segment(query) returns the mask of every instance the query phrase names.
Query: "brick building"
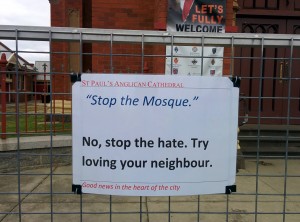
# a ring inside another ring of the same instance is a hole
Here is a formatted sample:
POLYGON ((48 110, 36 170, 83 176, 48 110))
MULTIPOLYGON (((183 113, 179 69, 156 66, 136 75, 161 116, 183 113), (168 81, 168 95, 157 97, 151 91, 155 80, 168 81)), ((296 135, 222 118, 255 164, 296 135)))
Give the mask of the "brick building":
MULTIPOLYGON (((23 102, 27 100, 31 100, 32 95, 25 94, 25 93, 32 92, 34 84, 34 79, 35 73, 34 65, 30 63, 26 60, 20 56, 16 54, 16 52, 12 50, 0 41, 0 56, 5 53, 5 59, 3 60, 3 64, 5 68, 6 73, 0 75, 5 75, 5 88, 7 92, 6 97, 7 102, 17 102, 16 93, 18 91, 22 93, 19 96, 19 102, 23 102), (18 70, 18 78, 17 80, 16 70, 18 70)), ((2 82, 0 81, 0 91, 2 82)))
MULTIPOLYGON (((51 27, 75 27, 90 28, 113 29, 144 30, 166 30, 166 26, 168 9, 168 0, 141 1, 135 0, 125 0, 121 2, 116 0, 107 1, 99 0, 49 0, 51 7, 51 27)), ((84 72, 88 71, 100 73, 139 73, 143 72, 161 74, 165 73, 165 47, 154 45, 145 45, 144 50, 144 55, 161 55, 161 57, 144 56, 144 63, 141 62, 141 57, 135 55, 141 55, 142 49, 142 45, 113 44, 112 54, 123 54, 118 56, 113 56, 113 68, 110 67, 110 44, 104 43, 84 43, 82 51, 83 52, 82 71, 84 72)), ((53 79, 54 92, 70 92, 70 85, 68 75, 63 75, 72 72, 79 72, 79 43, 60 42, 62 43, 52 43, 52 52, 65 52, 65 54, 56 54, 52 55, 52 63, 53 71, 62 75, 55 75, 53 79), (68 52, 73 53, 68 56, 68 52)), ((234 23, 234 0, 226 0, 226 27, 230 29, 234 23)), ((224 73, 229 72, 229 62, 224 61, 224 73)))

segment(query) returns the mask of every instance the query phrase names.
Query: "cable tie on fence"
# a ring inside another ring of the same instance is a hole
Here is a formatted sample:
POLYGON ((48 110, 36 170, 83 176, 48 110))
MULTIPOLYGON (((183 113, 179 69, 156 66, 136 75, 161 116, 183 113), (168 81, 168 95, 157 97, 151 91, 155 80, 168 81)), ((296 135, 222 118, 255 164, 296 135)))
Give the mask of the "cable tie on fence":
POLYGON ((240 88, 241 78, 239 77, 235 76, 233 77, 229 77, 232 82, 233 82, 233 86, 236 87, 240 88))
POLYGON ((81 74, 79 73, 71 73, 70 78, 71 78, 71 82, 74 83, 78 81, 81 81, 81 74))
POLYGON ((230 186, 226 186, 225 193, 226 194, 231 194, 232 192, 236 192, 236 185, 232 185, 230 186))
POLYGON ((82 186, 80 185, 76 185, 72 184, 72 192, 74 192, 76 194, 82 194, 82 186))

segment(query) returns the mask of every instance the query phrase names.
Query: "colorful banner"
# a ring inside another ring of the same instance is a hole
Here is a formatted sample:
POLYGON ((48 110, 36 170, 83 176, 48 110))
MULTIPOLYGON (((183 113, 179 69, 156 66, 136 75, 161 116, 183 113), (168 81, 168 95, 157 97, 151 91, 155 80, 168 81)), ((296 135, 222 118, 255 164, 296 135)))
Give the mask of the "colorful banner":
POLYGON ((204 32, 224 33, 225 31, 226 0, 168 0, 169 8, 168 13, 168 17, 167 30, 174 32, 204 32))
MULTIPOLYGON (((226 0, 168 0, 169 7, 168 14, 167 31, 174 32, 205 33, 225 33, 226 0)), ((193 75, 216 76, 222 76, 223 68, 223 61, 224 47, 202 47, 198 45, 192 46, 176 46, 167 46, 166 51, 167 56, 166 61, 165 73, 175 75, 193 75)))
POLYGON ((85 193, 138 196, 168 196, 225 193, 226 187, 235 184, 236 164, 238 103, 239 91, 228 78, 222 77, 218 78, 159 75, 138 75, 82 74, 80 82, 76 82, 72 87, 73 155, 73 185, 80 188, 85 193))

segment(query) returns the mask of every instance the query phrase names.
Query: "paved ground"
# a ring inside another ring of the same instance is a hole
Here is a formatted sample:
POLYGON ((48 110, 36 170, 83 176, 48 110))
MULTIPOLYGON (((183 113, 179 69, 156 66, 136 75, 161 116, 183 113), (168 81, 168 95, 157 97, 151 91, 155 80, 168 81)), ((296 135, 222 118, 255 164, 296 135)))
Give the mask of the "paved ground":
POLYGON ((188 196, 180 197, 166 197, 126 197, 114 196, 94 195, 78 195, 71 193, 72 177, 71 166, 54 167, 52 177, 49 173, 51 168, 43 168, 32 170, 22 171, 20 178, 21 186, 19 191, 18 182, 18 176, 13 173, 9 174, 0 174, 0 222, 14 222, 19 221, 19 212, 21 212, 22 221, 29 222, 51 221, 51 216, 54 221, 82 221, 96 221, 131 222, 140 221, 151 222, 155 221, 190 222, 200 221, 211 222, 226 221, 228 212, 228 221, 235 222, 250 222, 255 221, 255 214, 258 210, 257 221, 266 222, 275 222, 279 221, 296 222, 300 221, 300 162, 296 159, 288 160, 287 175, 290 176, 285 179, 285 160, 265 159, 259 162, 258 183, 255 176, 257 164, 255 160, 246 160, 246 170, 240 170, 237 176, 237 184, 238 192, 229 196, 223 195, 188 196), (286 213, 283 219, 283 213, 284 207, 286 213))

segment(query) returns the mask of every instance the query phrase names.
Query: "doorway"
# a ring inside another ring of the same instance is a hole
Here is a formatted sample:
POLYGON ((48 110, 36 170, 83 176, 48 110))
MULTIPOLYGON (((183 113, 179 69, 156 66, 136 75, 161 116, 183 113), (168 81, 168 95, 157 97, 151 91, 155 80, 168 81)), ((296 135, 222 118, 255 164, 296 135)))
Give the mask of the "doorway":
MULTIPOLYGON (((235 75, 241 76, 242 80, 241 87, 241 92, 248 100, 249 123, 258 123, 258 116, 261 116, 260 123, 265 124, 287 124, 287 120, 291 124, 300 124, 300 109, 300 71, 300 49, 293 47, 291 42, 291 47, 276 47, 271 48, 261 47, 237 47, 235 53, 236 58, 235 63, 235 75)), ((241 33, 259 33, 282 34, 300 34, 300 20, 289 19, 257 18, 253 15, 237 19, 237 24, 241 33)))

